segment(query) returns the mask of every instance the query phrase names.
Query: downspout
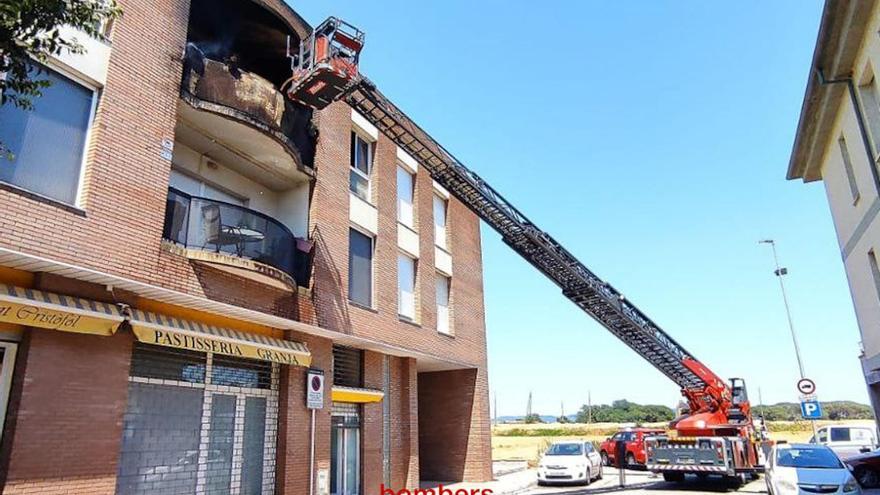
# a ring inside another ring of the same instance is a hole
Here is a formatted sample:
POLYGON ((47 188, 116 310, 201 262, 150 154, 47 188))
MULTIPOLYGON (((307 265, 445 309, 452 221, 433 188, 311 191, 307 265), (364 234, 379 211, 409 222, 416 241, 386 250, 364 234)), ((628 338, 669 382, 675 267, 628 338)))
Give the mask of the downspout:
POLYGON ((826 79, 822 69, 817 69, 818 80, 820 85, 826 85, 846 83, 851 102, 855 113, 862 140, 878 196, 880 196, 880 175, 878 175, 877 164, 875 160, 875 155, 868 131, 861 105, 853 79, 849 77, 833 79, 826 79))

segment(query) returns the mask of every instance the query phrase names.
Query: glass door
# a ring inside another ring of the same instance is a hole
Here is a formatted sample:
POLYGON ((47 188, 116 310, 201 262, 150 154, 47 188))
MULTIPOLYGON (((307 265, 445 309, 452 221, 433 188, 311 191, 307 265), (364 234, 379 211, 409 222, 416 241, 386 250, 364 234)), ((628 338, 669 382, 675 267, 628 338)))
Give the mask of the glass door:
POLYGON ((331 453, 331 495, 359 495, 360 491, 360 426, 359 415, 353 414, 338 415, 334 414, 332 418, 331 453))

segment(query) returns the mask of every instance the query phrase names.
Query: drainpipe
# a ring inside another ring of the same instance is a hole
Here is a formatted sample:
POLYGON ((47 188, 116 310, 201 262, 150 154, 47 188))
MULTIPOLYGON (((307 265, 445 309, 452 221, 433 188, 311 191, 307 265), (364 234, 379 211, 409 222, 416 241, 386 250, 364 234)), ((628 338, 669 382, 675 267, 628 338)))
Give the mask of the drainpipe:
POLYGON ((877 164, 875 160, 875 153, 869 135, 862 108, 853 79, 849 77, 833 79, 826 79, 822 69, 817 69, 817 74, 820 85, 826 85, 846 83, 851 102, 855 113, 862 140, 865 150, 875 187, 880 197, 880 175, 878 175, 877 164))

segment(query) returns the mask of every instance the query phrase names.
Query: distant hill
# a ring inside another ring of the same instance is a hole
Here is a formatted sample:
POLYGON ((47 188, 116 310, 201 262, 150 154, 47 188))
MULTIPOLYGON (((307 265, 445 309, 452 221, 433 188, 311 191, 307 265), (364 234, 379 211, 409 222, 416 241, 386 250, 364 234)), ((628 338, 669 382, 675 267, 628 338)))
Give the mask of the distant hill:
MULTIPOLYGON (((610 405, 596 405, 592 406, 593 422, 634 423, 644 423, 668 421, 672 419, 672 410, 664 406, 644 406, 623 400, 616 401, 610 405)), ((823 419, 835 420, 860 419, 869 420, 874 418, 872 409, 867 405, 851 401, 829 401, 821 403, 823 414, 823 419)), ((775 404, 763 406, 752 403, 752 414, 759 417, 763 413, 767 421, 796 421, 801 419, 800 404, 791 402, 782 402, 775 404)), ((524 416, 507 415, 497 417, 498 423, 518 423, 523 421, 524 416)), ((585 423, 586 407, 583 407, 579 413, 566 415, 571 422, 585 423)), ((555 423, 558 416, 552 415, 539 415, 543 423, 555 423)))
MULTIPOLYGON (((854 419, 874 419, 873 411, 870 406, 851 401, 832 401, 820 402, 823 414, 823 419, 837 420, 854 419)), ((793 421, 801 419, 800 404, 791 402, 782 402, 771 405, 752 405, 752 413, 756 416, 764 415, 765 419, 769 421, 793 421)))

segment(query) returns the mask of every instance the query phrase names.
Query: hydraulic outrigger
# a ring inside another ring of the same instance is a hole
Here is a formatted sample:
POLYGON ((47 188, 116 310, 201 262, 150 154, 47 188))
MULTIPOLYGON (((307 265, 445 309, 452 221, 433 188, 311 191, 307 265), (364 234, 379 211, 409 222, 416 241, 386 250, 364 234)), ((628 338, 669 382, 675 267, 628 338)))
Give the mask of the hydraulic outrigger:
POLYGON ((331 18, 320 25, 293 56, 290 98, 320 110, 341 98, 420 163, 432 178, 500 234, 505 243, 560 287, 564 295, 679 386, 690 410, 671 424, 678 435, 654 437, 648 440, 648 469, 663 473, 667 480, 681 480, 686 472, 723 475, 739 482, 761 470, 759 443, 761 439, 753 424, 745 384, 742 379, 734 379, 728 384, 694 357, 612 286, 597 276, 548 234, 540 229, 479 176, 465 166, 410 119, 378 90, 374 84, 358 72, 357 63, 364 39, 363 33, 338 19, 331 18))

